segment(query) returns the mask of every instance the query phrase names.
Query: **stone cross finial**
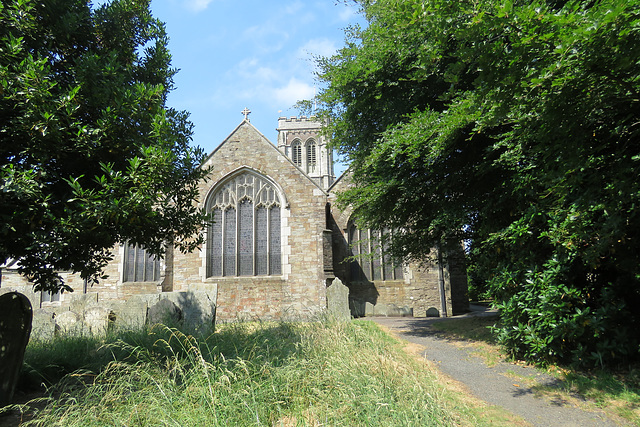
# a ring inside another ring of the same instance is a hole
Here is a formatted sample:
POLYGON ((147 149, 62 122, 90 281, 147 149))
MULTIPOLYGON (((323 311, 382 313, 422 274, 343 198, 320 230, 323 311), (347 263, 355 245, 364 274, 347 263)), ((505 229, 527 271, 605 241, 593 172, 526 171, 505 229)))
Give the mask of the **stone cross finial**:
POLYGON ((244 107, 246 108, 241 112, 244 116, 244 120, 249 121, 250 121, 248 117, 251 112, 248 108, 244 107))

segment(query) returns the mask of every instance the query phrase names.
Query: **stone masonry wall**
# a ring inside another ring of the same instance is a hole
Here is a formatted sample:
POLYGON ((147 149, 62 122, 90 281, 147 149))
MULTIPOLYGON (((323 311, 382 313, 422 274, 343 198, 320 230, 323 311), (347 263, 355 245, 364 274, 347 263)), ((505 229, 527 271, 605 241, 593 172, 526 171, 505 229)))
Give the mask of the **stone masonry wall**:
POLYGON ((430 260, 421 265, 412 264, 410 284, 411 289, 410 294, 414 303, 414 314, 417 318, 426 316, 426 312, 431 308, 437 309, 440 315, 451 315, 451 296, 450 285, 444 266, 443 267, 446 304, 446 313, 442 313, 441 300, 439 287, 440 285, 440 276, 438 264, 435 260, 430 260))
MULTIPOLYGON (((439 315, 443 315, 441 305, 439 286, 440 272, 436 260, 426 260, 422 263, 411 263, 403 268, 403 280, 394 280, 354 283, 350 281, 349 263, 344 261, 349 252, 348 248, 347 229, 352 210, 339 211, 333 208, 330 224, 333 237, 334 272, 349 288, 351 309, 354 316, 369 316, 373 315, 392 316, 405 316, 426 317, 428 310, 436 309, 439 315)), ((463 264, 459 259, 453 274, 449 274, 449 264, 443 264, 443 273, 447 315, 460 314, 468 310, 466 275, 463 264)), ((350 187, 349 175, 344 175, 330 189, 329 201, 333 204, 336 198, 336 193, 350 187)))
POLYGON ((461 314, 467 312, 469 309, 468 284, 466 271, 467 267, 462 246, 460 246, 458 251, 454 253, 450 253, 447 259, 448 272, 450 276, 451 290, 451 300, 452 310, 454 315, 461 314))
POLYGON ((245 317, 258 318, 266 320, 288 317, 309 317, 326 309, 326 285, 324 281, 322 235, 325 225, 325 208, 327 195, 321 188, 307 177, 286 157, 247 121, 243 121, 219 147, 208 158, 204 165, 213 167, 209 179, 200 186, 199 205, 203 207, 211 190, 229 175, 244 169, 256 172, 270 179, 279 186, 286 199, 282 201, 282 276, 206 278, 206 245, 198 252, 191 254, 175 254, 173 268, 174 284, 196 282, 215 283, 219 286, 217 318, 222 321, 245 317))

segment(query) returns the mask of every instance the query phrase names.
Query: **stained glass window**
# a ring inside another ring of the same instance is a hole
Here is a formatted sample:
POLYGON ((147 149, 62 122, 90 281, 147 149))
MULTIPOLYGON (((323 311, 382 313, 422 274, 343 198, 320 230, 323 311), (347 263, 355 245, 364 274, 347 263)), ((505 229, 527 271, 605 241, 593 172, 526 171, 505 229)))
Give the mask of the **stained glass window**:
POLYGON ((403 280, 402 265, 394 265, 389 254, 387 245, 390 232, 386 229, 382 233, 378 230, 358 229, 354 223, 350 222, 347 231, 347 235, 351 252, 350 254, 353 258, 350 265, 350 277, 352 281, 403 280))
POLYGON ((158 281, 160 278, 160 260, 148 253, 145 249, 135 245, 125 245, 124 269, 123 282, 145 282, 158 281))
POLYGON ((262 206, 256 210, 256 275, 268 275, 268 243, 269 239, 268 230, 268 211, 266 207, 262 206))
POLYGON ((224 243, 223 248, 223 272, 225 276, 232 276, 236 275, 236 209, 232 207, 225 210, 224 225, 224 232, 223 239, 224 243))
POLYGON ((268 253, 270 274, 281 274, 281 261, 280 250, 281 244, 280 221, 280 211, 279 207, 274 206, 269 209, 269 251, 268 253))
POLYGON ((363 275, 358 256, 360 255, 359 244, 360 237, 359 236, 359 230, 354 226, 350 226, 348 232, 348 237, 351 249, 351 254, 354 258, 352 260, 350 264, 350 276, 352 280, 357 281, 362 280, 363 275))
POLYGON ((41 302, 55 302, 60 301, 60 292, 45 291, 41 291, 41 302))
POLYGON ((253 246, 253 202, 249 200, 245 200, 239 204, 239 213, 238 217, 239 221, 239 244, 238 253, 239 275, 245 276, 249 275, 253 275, 253 255, 254 251, 253 246))
POLYGON ((382 280, 382 253, 380 245, 380 232, 376 230, 370 230, 370 250, 373 255, 371 262, 373 280, 382 280))
MULTIPOLYGON (((388 242, 383 240, 381 249, 383 254, 383 276, 384 280, 393 280, 394 276, 394 266, 392 265, 392 261, 390 256, 388 253, 388 242)), ((402 277, 402 272, 400 266, 399 274, 395 275, 395 277, 402 277)), ((390 230, 385 230, 383 234, 388 234, 390 230)))
POLYGON ((208 276, 221 276, 222 274, 222 218, 222 210, 219 208, 215 208, 212 217, 213 222, 210 226, 209 233, 210 238, 209 241, 211 257, 210 256, 210 261, 207 266, 208 268, 208 276))
POLYGON ((214 224, 209 227, 207 251, 207 273, 208 277, 231 276, 275 275, 281 274, 281 206, 278 192, 272 183, 265 178, 252 172, 245 172, 231 178, 209 197, 207 203, 207 210, 213 213, 214 224))

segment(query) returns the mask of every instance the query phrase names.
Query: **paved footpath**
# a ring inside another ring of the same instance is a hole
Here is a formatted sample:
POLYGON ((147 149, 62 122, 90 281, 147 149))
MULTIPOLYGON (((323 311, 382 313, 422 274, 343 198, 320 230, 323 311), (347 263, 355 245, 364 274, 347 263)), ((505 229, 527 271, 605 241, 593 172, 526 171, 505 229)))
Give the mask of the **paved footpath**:
MULTIPOLYGON (((462 383, 478 398, 494 405, 500 406, 522 417, 533 426, 547 427, 552 426, 614 426, 618 425, 601 413, 584 411, 570 403, 534 396, 533 389, 506 374, 515 373, 518 377, 535 378, 536 383, 553 386, 558 380, 533 368, 504 362, 500 362, 492 367, 488 367, 481 358, 470 354, 473 349, 457 346, 438 336, 430 326, 435 322, 448 320, 439 318, 390 318, 376 317, 370 319, 387 328, 402 339, 422 346, 426 349, 422 354, 437 365, 443 373, 462 383)), ((478 311, 455 317, 496 315, 496 313, 475 306, 478 311)))

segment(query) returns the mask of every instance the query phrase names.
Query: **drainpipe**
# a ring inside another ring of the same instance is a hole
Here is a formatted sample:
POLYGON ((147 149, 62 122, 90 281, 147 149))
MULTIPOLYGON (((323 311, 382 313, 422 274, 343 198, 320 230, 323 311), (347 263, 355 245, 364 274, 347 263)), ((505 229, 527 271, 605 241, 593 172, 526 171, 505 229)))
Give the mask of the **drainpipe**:
POLYGON ((439 284, 439 288, 441 307, 441 317, 447 317, 446 298, 444 278, 443 259, 442 254, 439 245, 437 249, 438 257, 438 268, 439 284))

